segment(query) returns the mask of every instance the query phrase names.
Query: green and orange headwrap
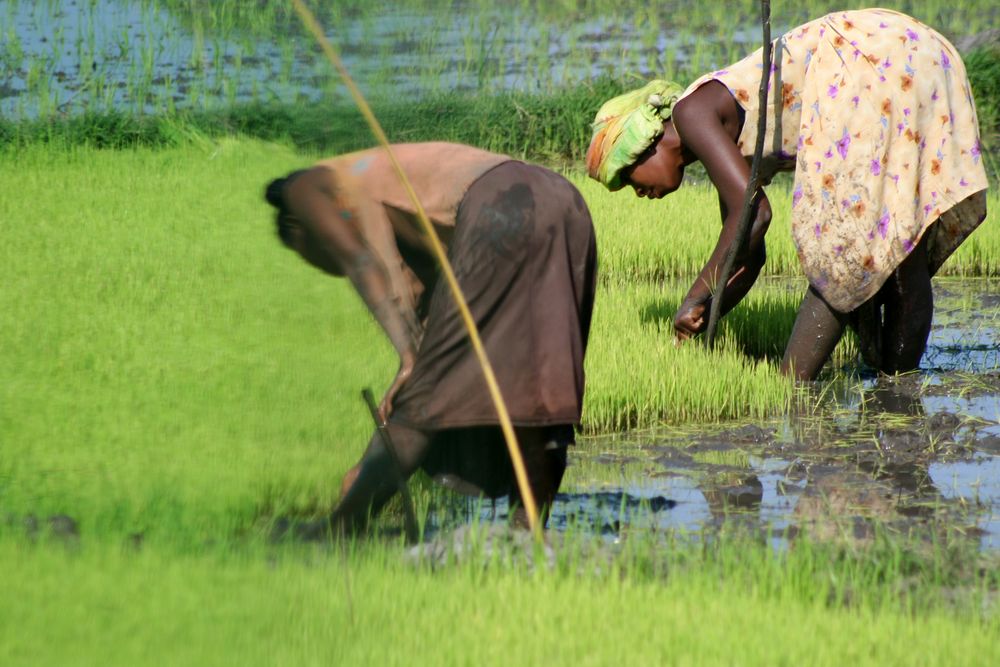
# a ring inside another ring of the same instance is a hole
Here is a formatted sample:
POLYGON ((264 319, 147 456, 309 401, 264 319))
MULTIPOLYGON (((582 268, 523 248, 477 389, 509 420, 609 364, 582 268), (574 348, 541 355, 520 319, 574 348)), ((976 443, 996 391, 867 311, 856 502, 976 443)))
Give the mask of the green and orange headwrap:
POLYGON ((672 107, 684 90, 679 84, 663 80, 653 80, 643 87, 613 98, 604 103, 597 113, 593 125, 593 134, 586 158, 586 162, 589 176, 602 183, 611 191, 624 187, 619 176, 622 170, 632 165, 663 132, 663 122, 670 118, 672 107))

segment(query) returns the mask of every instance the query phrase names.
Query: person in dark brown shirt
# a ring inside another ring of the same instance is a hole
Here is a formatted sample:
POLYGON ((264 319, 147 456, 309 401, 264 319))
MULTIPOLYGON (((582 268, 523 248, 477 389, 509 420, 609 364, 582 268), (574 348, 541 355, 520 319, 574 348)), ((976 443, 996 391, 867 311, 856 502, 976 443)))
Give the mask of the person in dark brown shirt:
MULTIPOLYGON (((547 508, 555 498, 566 464, 566 452, 580 419, 584 388, 583 364, 592 311, 596 276, 596 245, 589 211, 575 186, 553 171, 468 146, 438 142, 394 145, 392 149, 440 238, 479 331, 517 434, 532 491, 540 507, 547 508)), ((379 407, 406 478, 421 467, 436 480, 455 490, 495 497, 507 494, 517 501, 516 483, 485 379, 447 285, 439 279, 437 265, 408 196, 383 149, 372 149, 329 159, 269 184, 265 198, 278 209, 277 231, 284 244, 326 274, 348 277, 400 356, 400 366, 379 407)), ((361 530, 396 491, 390 456, 376 433, 359 463, 346 474, 329 524, 338 532, 361 530)), ((523 508, 514 513, 515 523, 526 524, 523 508)))

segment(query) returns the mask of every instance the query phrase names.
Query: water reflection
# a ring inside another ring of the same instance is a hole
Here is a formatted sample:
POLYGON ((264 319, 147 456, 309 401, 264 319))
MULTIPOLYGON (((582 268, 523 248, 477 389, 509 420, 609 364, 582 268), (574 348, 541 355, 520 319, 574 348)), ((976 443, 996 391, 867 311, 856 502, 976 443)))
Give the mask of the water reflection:
MULTIPOLYGON (((996 329, 982 325, 995 319, 995 310, 984 308, 975 316, 966 316, 964 328, 949 321, 976 296, 946 280, 947 288, 937 295, 944 326, 936 320, 931 342, 935 361, 915 374, 891 378, 858 375, 834 385, 817 386, 814 407, 807 413, 759 423, 699 426, 581 439, 572 462, 594 477, 593 483, 575 483, 570 492, 558 495, 549 528, 563 531, 574 525, 592 529, 612 540, 627 530, 679 531, 695 535, 732 527, 752 530, 768 537, 776 548, 785 548, 804 531, 819 539, 865 542, 881 531, 935 540, 946 532, 967 535, 985 549, 1000 549, 1000 373, 991 367, 968 373, 969 351, 985 339, 996 340, 996 329), (945 346, 938 332, 947 331, 945 346)), ((506 507, 500 504, 481 514, 482 518, 504 520, 506 507)))

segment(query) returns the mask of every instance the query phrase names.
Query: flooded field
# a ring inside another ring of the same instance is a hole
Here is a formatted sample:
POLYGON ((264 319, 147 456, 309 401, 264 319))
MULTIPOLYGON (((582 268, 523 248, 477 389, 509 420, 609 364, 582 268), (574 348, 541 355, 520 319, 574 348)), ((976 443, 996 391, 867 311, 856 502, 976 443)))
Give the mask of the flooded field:
MULTIPOLYGON (((144 113, 213 107, 251 101, 316 101, 345 95, 286 3, 192 3, 163 0, 0 0, 0 114, 13 119, 60 113, 127 111, 144 113)), ((503 90, 544 91, 600 76, 671 76, 682 79, 721 66, 753 50, 759 39, 757 3, 659 3, 654 7, 637 1, 566 3, 405 0, 380 5, 351 2, 322 4, 322 20, 352 74, 367 92, 411 96, 458 90, 494 91, 503 90)), ((973 35, 996 22, 996 4, 965 0, 955 3, 932 2, 911 10, 957 39, 973 35)), ((773 10, 774 34, 831 9, 823 2, 809 2, 773 10)))
MULTIPOLYGON (((553 509, 550 527, 562 531, 573 525, 595 530, 613 540, 630 530, 678 530, 696 535, 736 526, 760 532, 780 548, 803 530, 823 540, 868 541, 881 529, 921 539, 963 535, 989 550, 1000 549, 1000 328, 997 286, 991 282, 947 279, 935 281, 936 314, 928 349, 919 372, 895 378, 875 377, 858 369, 844 379, 815 383, 803 408, 781 418, 767 421, 673 427, 607 436, 582 437, 572 455, 566 484, 553 509)), ((505 519, 507 504, 499 502, 482 510, 483 519, 505 519)))

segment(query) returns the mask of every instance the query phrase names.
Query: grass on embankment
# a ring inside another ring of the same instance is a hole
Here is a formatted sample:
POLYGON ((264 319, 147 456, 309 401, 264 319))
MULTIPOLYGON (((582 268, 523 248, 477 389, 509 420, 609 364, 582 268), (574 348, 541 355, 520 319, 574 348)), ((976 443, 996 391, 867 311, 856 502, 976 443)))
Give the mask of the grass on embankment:
POLYGON ((558 551, 556 569, 528 572, 501 556, 486 566, 480 556, 436 571, 405 565, 397 546, 371 543, 340 551, 256 547, 228 549, 210 547, 193 554, 146 548, 137 553, 114 545, 89 543, 71 549, 0 539, 0 557, 5 573, 5 603, 0 606, 0 663, 5 665, 88 664, 308 665, 347 664, 607 665, 614 664, 778 665, 995 664, 1000 658, 1000 617, 989 611, 997 577, 970 577, 961 570, 976 560, 940 548, 926 558, 886 543, 861 552, 803 543, 779 555, 764 544, 735 539, 704 546, 662 543, 647 535, 628 537, 617 557, 587 556, 573 547, 558 551))

